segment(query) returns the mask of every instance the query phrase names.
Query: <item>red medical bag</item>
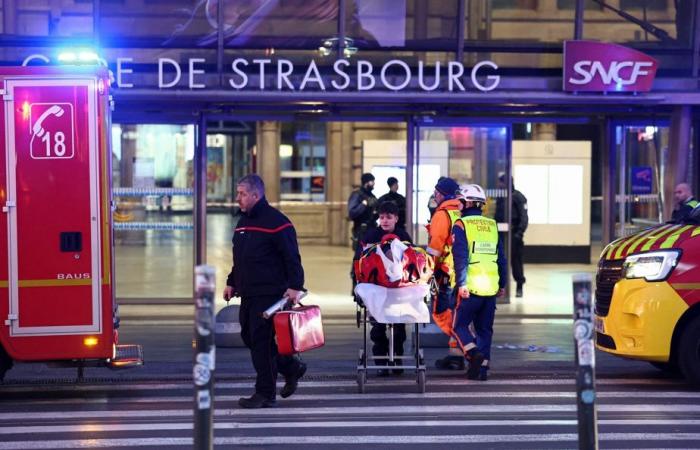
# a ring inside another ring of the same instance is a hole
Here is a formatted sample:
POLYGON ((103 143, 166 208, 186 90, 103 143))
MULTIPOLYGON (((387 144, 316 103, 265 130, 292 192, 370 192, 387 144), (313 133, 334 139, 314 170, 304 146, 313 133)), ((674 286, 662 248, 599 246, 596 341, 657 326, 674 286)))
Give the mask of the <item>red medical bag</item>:
POLYGON ((274 314, 273 319, 274 326, 277 339, 278 353, 282 355, 291 355, 321 347, 325 344, 320 307, 312 304, 308 306, 299 306, 292 309, 278 312, 274 314))

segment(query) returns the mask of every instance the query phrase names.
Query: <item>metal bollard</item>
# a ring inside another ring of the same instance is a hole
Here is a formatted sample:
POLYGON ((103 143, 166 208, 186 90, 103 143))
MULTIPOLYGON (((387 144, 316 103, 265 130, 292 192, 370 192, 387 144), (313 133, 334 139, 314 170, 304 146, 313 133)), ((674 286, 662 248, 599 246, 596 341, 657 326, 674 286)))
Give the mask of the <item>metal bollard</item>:
POLYGON ((195 319, 194 330, 195 336, 193 376, 195 390, 194 395, 194 449, 213 449, 213 411, 214 407, 215 329, 214 300, 215 286, 215 268, 207 265, 200 265, 195 267, 195 287, 194 291, 195 305, 195 319))
POLYGON ((592 450, 598 450, 597 417, 595 402, 595 348, 593 340, 592 307, 592 278, 590 274, 577 274, 572 277, 573 284, 574 316, 574 337, 577 372, 576 380, 577 386, 577 401, 579 449, 592 450))

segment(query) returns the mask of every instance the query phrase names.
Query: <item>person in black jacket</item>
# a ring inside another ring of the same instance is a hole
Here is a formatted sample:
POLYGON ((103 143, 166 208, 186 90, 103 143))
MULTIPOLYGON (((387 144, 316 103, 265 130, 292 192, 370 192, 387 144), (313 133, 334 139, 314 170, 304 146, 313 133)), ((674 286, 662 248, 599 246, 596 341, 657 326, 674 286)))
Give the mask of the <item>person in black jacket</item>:
MULTIPOLYGON (((370 245, 381 242, 384 237, 389 234, 396 235, 401 241, 408 242, 412 242, 412 239, 405 229, 397 225, 399 214, 398 206, 392 201, 386 201, 379 204, 378 210, 379 218, 379 227, 368 230, 361 239, 360 244, 356 250, 354 259, 359 260, 363 250, 370 245)), ((370 338, 373 343, 372 351, 374 356, 387 356, 389 351, 389 340, 386 334, 386 324, 380 323, 372 320, 372 327, 370 333, 370 338)), ((394 324, 393 329, 396 356, 403 356, 404 352, 404 343, 406 339, 406 331, 405 324, 394 324)), ((388 369, 379 369, 379 376, 385 376, 389 375, 388 369)), ((387 360, 375 360, 376 365, 387 365, 387 360)), ((399 374, 404 371, 401 369, 393 369, 394 373, 399 374)), ((402 360, 397 360, 400 366, 402 360)))
POLYGON ((352 245, 353 250, 357 250, 359 241, 365 231, 376 227, 377 216, 376 209, 378 204, 377 199, 372 192, 374 188, 375 178, 371 173, 364 173, 361 178, 362 187, 352 193, 348 201, 348 218, 353 221, 352 236, 352 245))
POLYGON ((405 229, 405 221, 406 201, 405 197, 398 193, 398 179, 394 177, 390 177, 387 179, 387 183, 390 189, 388 193, 382 196, 378 199, 378 203, 380 204, 386 201, 392 201, 397 205, 398 209, 398 219, 397 226, 405 229))
MULTIPOLYGON (((523 297, 523 286, 526 280, 524 274, 523 261, 524 239, 524 234, 527 228, 529 220, 528 215, 527 200, 525 196, 515 188, 511 177, 511 197, 512 203, 510 229, 511 237, 511 253, 510 258, 513 277, 516 282, 516 290, 515 297, 523 297)), ((498 198, 496 206, 495 220, 499 223, 504 223, 506 220, 506 205, 505 198, 498 198)), ((507 187, 505 174, 499 175, 499 185, 502 189, 507 187)))
POLYGON ((254 393, 251 397, 238 399, 241 407, 248 408, 273 407, 276 403, 276 383, 278 371, 284 375, 286 383, 279 394, 285 399, 295 392, 298 382, 306 371, 306 365, 296 357, 278 355, 272 320, 262 318, 262 313, 281 298, 286 296, 293 304, 298 302, 304 289, 304 275, 294 227, 287 217, 268 203, 264 195, 264 182, 257 174, 244 176, 238 183, 236 199, 239 204, 242 216, 235 228, 233 238, 233 266, 224 291, 224 298, 227 302, 233 296, 241 296, 239 319, 242 339, 251 352, 253 365, 257 374, 254 393))

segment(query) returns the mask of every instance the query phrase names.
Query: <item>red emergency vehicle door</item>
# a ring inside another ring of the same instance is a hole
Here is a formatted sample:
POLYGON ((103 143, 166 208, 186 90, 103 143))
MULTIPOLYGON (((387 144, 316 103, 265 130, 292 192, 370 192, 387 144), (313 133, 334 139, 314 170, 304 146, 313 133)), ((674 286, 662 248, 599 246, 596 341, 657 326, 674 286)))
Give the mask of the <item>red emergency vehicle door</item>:
POLYGON ((7 78, 5 84, 5 102, 7 145, 7 193, 10 204, 8 220, 10 334, 18 336, 97 333, 101 331, 100 250, 99 218, 100 214, 96 79, 46 79, 26 78, 7 78))

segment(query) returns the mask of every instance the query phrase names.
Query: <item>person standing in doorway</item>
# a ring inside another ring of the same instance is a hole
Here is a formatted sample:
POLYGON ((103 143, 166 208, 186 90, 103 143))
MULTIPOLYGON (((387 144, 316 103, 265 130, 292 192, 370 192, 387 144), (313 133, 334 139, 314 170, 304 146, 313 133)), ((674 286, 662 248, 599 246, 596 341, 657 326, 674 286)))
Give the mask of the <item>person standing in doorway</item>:
POLYGON ((236 295, 242 297, 239 318, 242 339, 250 351, 256 374, 255 391, 252 397, 239 398, 239 405, 244 408, 262 408, 276 406, 276 384, 278 370, 285 378, 285 384, 280 393, 283 398, 289 397, 295 392, 300 378, 305 374, 307 367, 295 356, 282 356, 278 354, 272 320, 263 318, 262 313, 280 299, 284 297, 297 304, 304 290, 304 275, 294 227, 287 217, 267 203, 263 180, 254 173, 242 178, 237 185, 236 199, 239 204, 242 216, 235 228, 233 238, 233 266, 223 293, 225 301, 236 295))
POLYGON ((371 173, 364 173, 361 177, 361 187, 352 193, 348 200, 348 218, 353 221, 352 236, 352 246, 353 250, 357 250, 362 235, 368 230, 376 227, 378 216, 376 211, 378 203, 377 199, 372 192, 374 188, 375 178, 371 173))
MULTIPOLYGON (((511 268, 514 279, 516 283, 516 291, 515 296, 519 298, 523 296, 523 286, 526 281, 524 273, 523 259, 524 245, 524 235, 529 223, 527 200, 525 196, 519 191, 515 189, 513 180, 511 177, 511 198, 512 202, 510 228, 511 244, 511 268)), ((506 223, 506 197, 499 197, 497 201, 495 219, 499 223, 506 223)), ((505 174, 500 174, 499 179, 499 187, 507 190, 507 186, 505 174)))
POLYGON ((378 203, 381 204, 386 201, 394 202, 398 208, 398 221, 396 225, 398 227, 405 228, 406 198, 400 194, 398 192, 399 187, 397 178, 393 177, 389 177, 387 181, 390 191, 378 199, 378 203))
POLYGON ((690 186, 686 183, 679 183, 674 190, 674 197, 676 205, 672 213, 671 220, 673 222, 678 223, 687 218, 690 213, 699 203, 693 196, 690 186))
POLYGON ((507 277, 507 265, 495 220, 482 216, 482 208, 486 201, 485 193, 482 187, 474 184, 466 186, 462 193, 465 203, 464 215, 454 225, 452 231, 454 237, 453 252, 457 296, 452 333, 469 364, 467 375, 469 379, 487 381, 496 304, 496 298, 504 294, 507 277), (476 336, 469 330, 472 322, 476 336))

